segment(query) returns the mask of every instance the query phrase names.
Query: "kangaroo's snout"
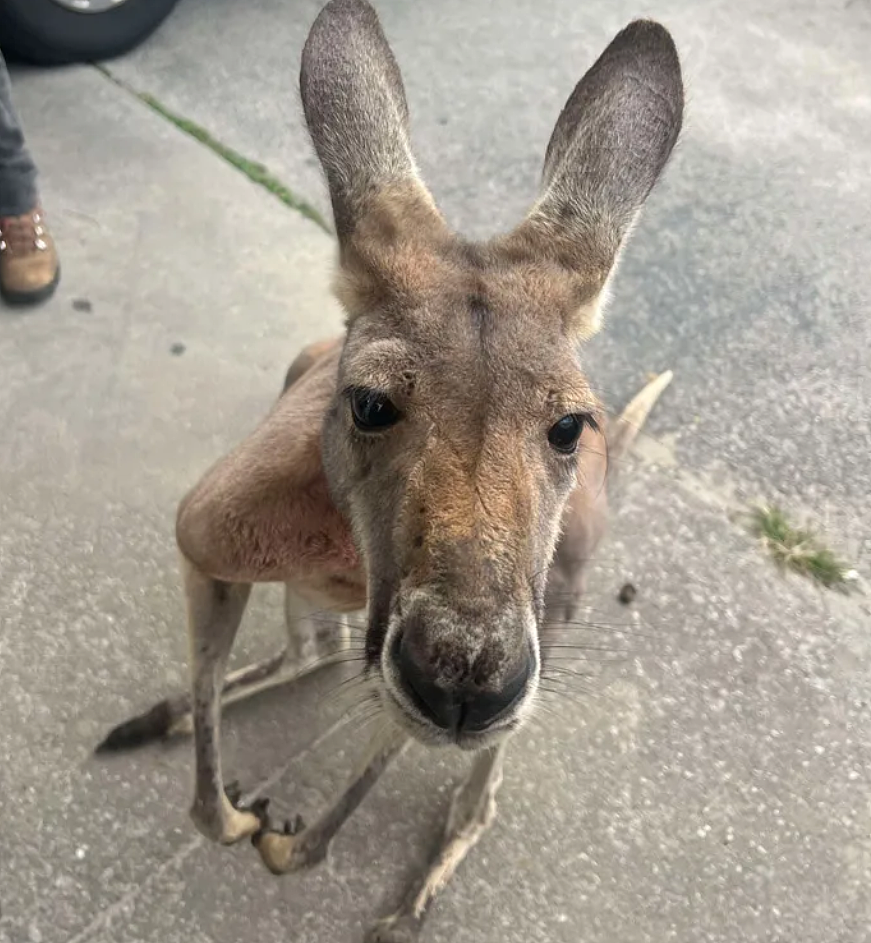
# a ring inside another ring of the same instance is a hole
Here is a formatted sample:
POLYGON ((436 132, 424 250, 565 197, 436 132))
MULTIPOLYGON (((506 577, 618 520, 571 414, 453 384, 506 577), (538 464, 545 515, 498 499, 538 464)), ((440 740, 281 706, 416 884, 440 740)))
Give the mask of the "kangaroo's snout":
POLYGON ((385 655, 385 676, 392 680, 391 691, 405 712, 410 709, 419 722, 455 739, 511 728, 524 702, 533 692, 537 673, 537 659, 530 629, 531 612, 527 615, 513 606, 501 611, 487 611, 481 607, 461 613, 427 601, 417 603, 406 617, 400 620, 392 633, 385 655))

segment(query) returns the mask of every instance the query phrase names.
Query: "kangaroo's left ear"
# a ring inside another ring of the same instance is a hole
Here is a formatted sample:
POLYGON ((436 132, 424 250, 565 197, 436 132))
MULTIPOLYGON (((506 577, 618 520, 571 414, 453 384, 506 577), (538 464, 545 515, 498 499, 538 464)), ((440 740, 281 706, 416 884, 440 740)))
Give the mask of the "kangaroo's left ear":
POLYGON ((665 167, 681 130, 684 98, 681 70, 677 51, 668 30, 655 22, 638 20, 621 31, 578 84, 559 117, 546 152, 541 195, 525 221, 500 242, 512 258, 552 262, 572 281, 573 295, 579 303, 567 327, 575 333, 589 335, 599 328, 603 291, 614 268, 621 247, 647 197, 665 167))

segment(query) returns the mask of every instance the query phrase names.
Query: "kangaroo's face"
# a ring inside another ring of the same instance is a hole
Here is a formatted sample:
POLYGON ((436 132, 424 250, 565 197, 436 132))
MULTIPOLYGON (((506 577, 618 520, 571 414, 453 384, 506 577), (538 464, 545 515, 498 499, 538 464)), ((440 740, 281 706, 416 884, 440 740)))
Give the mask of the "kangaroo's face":
POLYGON ((477 747, 516 728, 534 700, 539 670, 538 625, 543 616, 545 581, 566 499, 578 482, 579 454, 598 439, 598 405, 580 368, 573 338, 566 333, 565 307, 575 302, 552 288, 546 267, 510 263, 500 246, 477 248, 450 243, 422 266, 427 278, 413 297, 386 299, 351 323, 341 363, 338 394, 326 421, 324 437, 326 466, 343 469, 334 486, 367 560, 371 589, 367 654, 387 705, 423 739, 477 747))
POLYGON ((682 88, 676 52, 665 29, 643 21, 623 30, 578 85, 558 121, 547 151, 542 194, 530 214, 514 231, 483 246, 471 246, 451 234, 415 171, 407 131, 407 108, 399 72, 371 8, 356 2, 336 2, 321 13, 305 47, 301 83, 307 122, 329 182, 340 248, 338 294, 350 317, 336 396, 324 424, 324 460, 335 500, 347 515, 367 564, 369 583, 368 663, 379 682, 379 695, 397 719, 421 740, 479 748, 515 729, 529 712, 539 675, 538 627, 543 615, 545 582, 567 497, 574 487, 602 487, 579 474, 579 456, 602 445, 598 427, 599 408, 577 360, 578 343, 598 329, 602 303, 622 241, 671 152, 681 124, 682 88))

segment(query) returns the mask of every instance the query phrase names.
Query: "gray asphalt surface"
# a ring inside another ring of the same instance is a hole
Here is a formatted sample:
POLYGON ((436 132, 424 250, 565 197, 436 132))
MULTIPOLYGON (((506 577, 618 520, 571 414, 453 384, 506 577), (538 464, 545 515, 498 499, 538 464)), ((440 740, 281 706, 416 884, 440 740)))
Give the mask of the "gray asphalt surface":
MULTIPOLYGON (((871 622, 867 594, 846 599, 778 574, 735 517, 735 509, 755 497, 780 500, 798 519, 811 518, 868 578, 871 429, 871 274, 865 263, 871 227, 871 3, 623 4, 444 2, 416 4, 383 1, 378 6, 406 78, 418 153, 426 178, 453 224, 478 237, 515 223, 533 197, 548 132, 574 83, 616 30, 635 15, 651 14, 671 27, 685 59, 690 108, 684 141, 626 253, 606 331, 589 348, 590 369, 609 401, 619 406, 654 369, 677 374, 629 471, 589 600, 609 642, 627 639, 628 658, 606 669, 600 696, 556 698, 514 745, 497 823, 435 908, 423 940, 465 943, 866 943, 871 933, 871 622), (626 579, 639 586, 635 618, 613 600, 626 579)), ((462 759, 415 752, 391 772, 339 837, 327 865, 302 877, 271 878, 247 848, 215 849, 188 824, 191 746, 183 741, 99 762, 89 752, 109 726, 186 683, 184 632, 172 532, 175 502, 209 463, 248 432, 276 396, 287 364, 302 343, 336 330, 341 317, 326 293, 332 241, 93 68, 14 73, 16 97, 43 174, 45 203, 61 248, 65 275, 56 299, 36 313, 0 315, 0 935, 1 943, 357 943, 369 921, 394 905, 435 842, 462 759)), ((148 45, 110 66, 112 73, 266 166, 325 211, 325 196, 299 121, 295 85, 300 47, 319 4, 284 0, 187 0, 148 45)), ((225 733, 227 771, 251 787, 266 780, 278 810, 315 816, 350 766, 361 735, 343 727, 327 676, 230 711, 225 733)), ((258 593, 237 653, 239 662, 270 650, 280 636, 280 596, 258 593)))

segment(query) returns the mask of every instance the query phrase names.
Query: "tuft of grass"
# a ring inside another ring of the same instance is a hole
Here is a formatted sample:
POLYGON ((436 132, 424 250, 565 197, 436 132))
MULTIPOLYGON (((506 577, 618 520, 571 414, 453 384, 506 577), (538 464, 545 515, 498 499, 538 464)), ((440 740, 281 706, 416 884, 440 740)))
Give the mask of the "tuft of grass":
POLYGON ((775 506, 757 506, 751 512, 751 530, 763 543, 781 568, 792 570, 811 579, 827 588, 845 590, 858 579, 856 572, 851 566, 822 544, 810 529, 794 527, 781 509, 775 506))
POLYGON ((120 80, 101 64, 96 68, 112 81, 133 95, 184 133, 196 140, 248 177, 251 181, 265 189, 286 205, 316 224, 326 233, 332 234, 330 227, 315 207, 298 196, 263 165, 248 158, 216 139, 205 129, 191 120, 177 114, 168 108, 158 99, 150 94, 137 91, 120 80))

